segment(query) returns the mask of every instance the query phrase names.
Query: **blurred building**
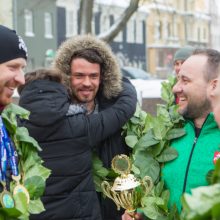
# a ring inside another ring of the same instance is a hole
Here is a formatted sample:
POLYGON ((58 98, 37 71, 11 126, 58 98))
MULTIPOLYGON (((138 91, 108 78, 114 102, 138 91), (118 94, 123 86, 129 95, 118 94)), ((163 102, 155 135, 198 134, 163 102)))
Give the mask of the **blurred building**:
POLYGON ((148 71, 156 73, 160 78, 166 78, 168 74, 171 74, 173 69, 173 56, 176 50, 180 47, 187 45, 191 45, 197 47, 208 47, 210 44, 210 25, 211 19, 207 2, 207 0, 157 0, 152 3, 147 2, 147 6, 149 10, 149 15, 147 21, 147 25, 148 33, 147 37, 148 71))
POLYGON ((22 37, 27 45, 29 57, 28 58, 28 66, 27 64, 28 69, 35 69, 35 68, 47 66, 53 58, 53 54, 54 54, 57 47, 57 15, 56 0, 43 0, 45 1, 37 0, 32 1, 28 0, 14 0, 14 12, 15 20, 14 26, 22 37))
MULTIPOLYGON (((141 7, 134 13, 128 22, 123 30, 119 32, 119 33, 110 44, 113 50, 117 56, 122 67, 123 66, 129 66, 138 67, 146 70, 146 36, 147 36, 146 31, 146 23, 148 14, 146 8, 141 7)), ((123 12, 128 5, 129 1, 123 0, 120 1, 116 0, 112 0, 108 1, 104 0, 96 0, 94 11, 94 34, 98 35, 108 30, 112 24, 116 21, 123 12)))
MULTIPOLYGON (((220 31, 218 31, 220 22, 217 7, 217 0, 148 0, 131 18, 124 28, 110 44, 113 50, 119 59, 121 66, 132 66, 141 68, 157 75, 162 78, 166 78, 168 74, 172 74, 173 64, 173 55, 178 48, 187 45, 192 45, 196 47, 212 47, 220 50, 220 31)), ((28 68, 33 69, 39 67, 49 66, 53 60, 57 47, 66 39, 79 33, 79 12, 80 0, 8 0, 6 5, 4 0, 0 0, 0 23, 13 28, 22 36, 27 44, 29 53, 28 68)), ((93 33, 97 35, 107 30, 119 17, 128 5, 129 0, 95 0, 93 13, 92 28, 93 33)))
POLYGON ((13 9, 12 4, 13 4, 12 0, 8 0, 7 3, 3 0, 0 0, 0 24, 4 25, 10 28, 14 27, 13 26, 13 9))
POLYGON ((211 18, 210 35, 210 47, 218 50, 219 52, 220 50, 220 33, 219 29, 220 25, 220 1, 218 0, 210 0, 209 2, 210 14, 211 18))
MULTIPOLYGON (((64 40, 79 33, 79 10, 80 0, 74 0, 9 0, 6 5, 4 0, 0 0, 0 23, 15 29, 24 39, 27 45, 29 54, 28 65, 28 69, 33 69, 41 67, 49 66, 53 60, 56 50, 64 40)), ((117 56, 121 65, 130 65, 146 69, 146 22, 147 12, 142 10, 138 10, 129 21, 126 26, 118 35, 110 45, 117 56)), ((97 35, 108 29, 126 8, 129 2, 125 0, 118 1, 114 0, 109 1, 103 0, 96 0, 94 5, 92 25, 93 34, 97 35)))
POLYGON ((57 24, 57 46, 58 46, 64 41, 70 37, 77 35, 79 33, 78 26, 79 28, 79 23, 78 19, 79 15, 79 9, 80 1, 78 0, 57 0, 56 4, 57 8, 57 17, 58 15, 57 24))
MULTIPOLYGON (((117 56, 121 65, 121 66, 128 65, 139 67, 139 68, 146 69, 146 24, 147 12, 142 9, 137 11, 131 18, 124 29, 119 33, 110 45, 117 56)), ((98 35, 108 30, 112 24, 116 21, 128 5, 128 1, 120 0, 122 1, 114 0, 107 1, 105 0, 95 0, 94 3, 93 13, 92 28, 92 34, 98 35)), ((57 0, 58 14, 58 29, 59 27, 58 36, 58 45, 64 40, 69 37, 73 36, 79 33, 78 26, 79 28, 79 9, 80 1, 78 0, 72 1, 74 0, 57 0)))

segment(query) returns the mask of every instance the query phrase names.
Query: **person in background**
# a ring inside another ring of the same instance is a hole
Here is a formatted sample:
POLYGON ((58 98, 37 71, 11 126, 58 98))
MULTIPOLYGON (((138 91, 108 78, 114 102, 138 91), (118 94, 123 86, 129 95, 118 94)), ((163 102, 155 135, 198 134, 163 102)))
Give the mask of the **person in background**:
POLYGON ((45 220, 45 219, 56 220, 76 220, 81 219, 98 220, 102 220, 99 203, 94 185, 92 173, 92 156, 91 158, 92 149, 97 143, 117 132, 134 113, 137 100, 136 99, 135 89, 129 84, 125 82, 122 85, 123 89, 119 94, 113 105, 107 109, 95 114, 84 115, 83 106, 71 104, 71 94, 68 93, 69 89, 67 76, 59 73, 57 70, 45 69, 41 69, 25 74, 26 84, 19 89, 20 95, 19 104, 31 112, 29 120, 24 120, 20 122, 22 126, 26 127, 31 135, 37 140, 42 149, 40 155, 44 161, 46 166, 51 170, 51 174, 46 183, 46 189, 42 199, 46 210, 39 215, 32 215, 30 219, 45 220), (67 86, 63 85, 67 81, 67 86))
MULTIPOLYGON (((206 92, 209 91, 213 101, 213 104, 217 102, 216 94, 217 90, 216 85, 220 67, 220 54, 218 51, 210 49, 205 49, 201 50, 197 49, 193 53, 182 65, 177 77, 177 82, 173 88, 174 94, 179 98, 178 109, 179 113, 185 118, 185 123, 184 128, 187 133, 183 136, 172 141, 171 146, 177 150, 178 156, 174 161, 167 162, 162 170, 162 178, 165 182, 165 187, 170 190, 170 195, 169 206, 172 207, 175 203, 180 213, 181 210, 181 197, 184 192, 190 193, 192 189, 201 186, 206 186, 208 183, 206 177, 210 170, 214 169, 215 152, 219 151, 220 141, 220 131, 214 118, 211 105, 206 92)), ((133 219, 125 212, 123 220, 129 220, 133 219)), ((217 103, 214 108, 214 111, 218 112, 217 103)))
POLYGON ((192 55, 192 54, 195 49, 194 47, 190 46, 185 46, 180 48, 175 52, 173 60, 173 63, 174 71, 177 76, 180 70, 181 66, 187 58, 191 55, 192 55))
MULTIPOLYGON (((58 49, 54 64, 54 67, 60 70, 64 74, 69 76, 72 90, 73 97, 76 103, 84 104, 87 106, 88 114, 95 114, 103 110, 111 107, 115 102, 118 95, 122 90, 122 81, 127 79, 122 79, 122 77, 117 59, 107 44, 93 36, 89 35, 85 35, 83 36, 76 36, 65 41, 58 49)), ((108 136, 96 146, 96 151, 99 157, 102 161, 105 167, 110 168, 111 166, 111 162, 114 156, 120 154, 129 154, 129 149, 121 135, 122 129, 120 128, 113 134, 108 136)), ((116 205, 109 199, 99 195, 103 219, 108 220, 121 220, 122 211, 118 211, 116 205)), ((133 89, 129 89, 131 94, 136 100, 136 93, 133 89)), ((124 86, 131 86, 128 81, 124 86)), ((136 107, 136 103, 133 101, 134 107, 136 107)), ((113 123, 112 128, 115 126, 113 123)))
MULTIPOLYGON (((173 61, 174 73, 176 77, 178 76, 180 69, 185 60, 191 55, 192 55, 192 54, 195 49, 196 48, 194 48, 190 46, 185 46, 180 48, 175 52, 173 61)), ((178 104, 179 100, 177 96, 175 96, 175 104, 178 104)))

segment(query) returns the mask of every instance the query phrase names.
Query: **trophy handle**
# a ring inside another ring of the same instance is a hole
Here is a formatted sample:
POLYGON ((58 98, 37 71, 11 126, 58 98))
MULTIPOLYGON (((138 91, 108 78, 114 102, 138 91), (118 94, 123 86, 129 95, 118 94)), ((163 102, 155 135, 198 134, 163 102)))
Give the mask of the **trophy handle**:
POLYGON ((148 193, 150 192, 153 187, 153 182, 150 176, 145 176, 142 180, 143 185, 145 189, 145 192, 148 193))
POLYGON ((117 207, 117 210, 120 210, 120 205, 118 204, 118 200, 116 195, 115 194, 111 189, 111 188, 110 184, 106 181, 104 181, 101 183, 101 187, 103 192, 106 196, 114 201, 117 207))
POLYGON ((108 197, 112 199, 113 199, 112 195, 111 194, 111 188, 110 184, 106 181, 104 181, 101 183, 101 187, 104 194, 108 197))

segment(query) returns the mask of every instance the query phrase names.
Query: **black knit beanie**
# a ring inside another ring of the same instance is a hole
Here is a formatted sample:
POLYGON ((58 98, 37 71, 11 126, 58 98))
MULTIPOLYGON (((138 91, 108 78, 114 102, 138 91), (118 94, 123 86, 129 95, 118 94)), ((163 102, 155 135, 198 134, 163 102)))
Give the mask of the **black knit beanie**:
POLYGON ((20 36, 17 35, 15 31, 8 28, 4 26, 0 25, 0 64, 17 58, 22 58, 27 59, 27 48, 23 40, 20 36))

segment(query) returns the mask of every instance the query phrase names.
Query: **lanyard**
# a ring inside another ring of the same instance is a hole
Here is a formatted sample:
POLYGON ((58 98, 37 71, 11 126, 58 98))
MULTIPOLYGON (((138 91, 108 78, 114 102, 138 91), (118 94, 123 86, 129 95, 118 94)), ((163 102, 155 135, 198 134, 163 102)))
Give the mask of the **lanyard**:
POLYGON ((9 136, 5 126, 3 123, 1 116, 0 117, 0 158, 1 162, 0 173, 0 181, 6 181, 6 175, 7 167, 10 166, 12 173, 14 176, 18 176, 19 175, 18 168, 18 158, 17 153, 15 149, 15 147, 9 136))

